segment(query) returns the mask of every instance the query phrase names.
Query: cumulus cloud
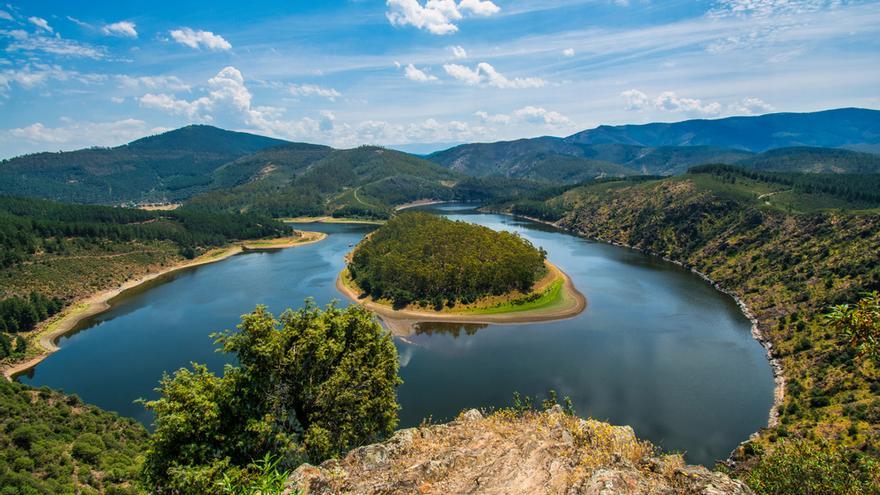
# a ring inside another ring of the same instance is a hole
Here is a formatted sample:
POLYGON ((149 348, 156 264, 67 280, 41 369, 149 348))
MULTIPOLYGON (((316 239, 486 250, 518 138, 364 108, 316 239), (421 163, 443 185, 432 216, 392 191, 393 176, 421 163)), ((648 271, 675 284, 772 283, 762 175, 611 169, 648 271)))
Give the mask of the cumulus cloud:
POLYGON ((500 8, 491 1, 485 0, 461 0, 459 4, 459 9, 464 12, 469 12, 475 15, 482 16, 490 16, 499 12, 500 8))
POLYGON ((404 70, 404 74, 407 79, 419 82, 426 82, 433 81, 437 80, 437 77, 427 73, 424 71, 417 68, 412 64, 408 64, 404 70))
POLYGON ((50 33, 54 32, 53 28, 48 24, 47 20, 39 17, 29 17, 28 20, 29 22, 37 27, 50 33))
POLYGON ((454 58, 458 59, 462 59, 467 58, 467 51, 461 46, 455 45, 457 46, 451 46, 450 48, 452 51, 454 58))
POLYGON ((0 10, 0 19, 7 20, 11 21, 14 20, 13 16, 7 12, 3 10, 0 10))
POLYGON ((512 123, 512 116, 505 114, 490 114, 485 111, 478 111, 474 113, 482 122, 486 123, 506 125, 512 123))
POLYGON ((531 106, 527 106, 514 111, 510 114, 490 114, 484 111, 479 111, 474 114, 484 123, 491 124, 508 125, 517 122, 522 122, 556 128, 569 128, 574 126, 574 123, 566 116, 558 112, 548 110, 542 107, 531 106))
POLYGON ((730 105, 730 111, 737 114, 754 115, 772 112, 776 109, 771 105, 756 97, 746 97, 740 101, 730 105))
POLYGON ((325 98, 331 101, 335 101, 335 99, 343 95, 335 89, 322 87, 318 85, 308 84, 292 84, 289 88, 290 93, 294 96, 305 97, 320 97, 325 98))
POLYGON ((109 24, 102 27, 102 31, 105 35, 123 37, 134 38, 138 38, 138 33, 136 30, 136 26, 134 23, 127 21, 121 21, 115 23, 109 24))
POLYGON ((575 54, 575 50, 572 48, 567 48, 562 51, 563 55, 567 57, 573 57, 575 54))
POLYGON ((530 78, 516 78, 510 79, 499 72, 491 65, 485 62, 481 62, 474 69, 458 64, 445 64, 443 67, 447 74, 457 80, 469 85, 485 85, 505 89, 539 88, 546 85, 546 81, 540 78, 528 77, 530 78))
POLYGON ((695 98, 682 97, 671 91, 666 91, 653 98, 641 91, 635 89, 631 89, 620 93, 625 102, 625 109, 632 111, 652 110, 686 114, 697 116, 717 116, 726 111, 730 113, 751 115, 769 112, 775 110, 772 106, 757 97, 747 97, 726 106, 714 101, 710 102, 695 98))
POLYGON ((424 5, 418 0, 386 0, 387 8, 386 17, 393 26, 405 26, 409 25, 429 32, 436 35, 444 35, 453 33, 458 30, 456 22, 462 19, 466 14, 478 16, 490 16, 500 11, 499 7, 491 1, 483 0, 461 0, 458 4, 453 0, 428 0, 424 5))
POLYGON ((172 95, 164 93, 156 94, 148 93, 137 99, 142 107, 161 110, 171 114, 184 116, 191 120, 209 122, 213 120, 211 116, 205 113, 213 107, 213 101, 207 97, 202 97, 192 101, 177 98, 172 95))
POLYGON ((567 127, 573 125, 572 121, 567 117, 555 111, 549 111, 541 107, 527 106, 514 112, 515 116, 527 122, 542 124, 555 127, 567 127))
POLYGON ((643 110, 649 103, 648 96, 643 92, 633 89, 622 91, 619 95, 625 99, 625 110, 643 110))
POLYGON ((194 49, 205 48, 214 51, 222 51, 229 50, 233 47, 228 41, 221 36, 210 31, 198 30, 194 30, 188 27, 172 30, 170 32, 171 37, 177 42, 194 49))

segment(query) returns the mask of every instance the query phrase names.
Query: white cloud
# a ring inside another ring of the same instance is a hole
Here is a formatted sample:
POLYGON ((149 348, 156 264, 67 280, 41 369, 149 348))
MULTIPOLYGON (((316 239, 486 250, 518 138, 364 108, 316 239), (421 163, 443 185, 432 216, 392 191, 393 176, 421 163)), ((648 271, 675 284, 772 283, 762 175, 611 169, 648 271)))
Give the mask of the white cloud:
POLYGON ((125 98, 121 97, 114 97, 116 96, 110 98, 110 99, 113 103, 120 104, 125 102, 125 98))
POLYGON ((0 33, 13 39, 6 47, 6 51, 12 52, 17 51, 42 52, 60 56, 79 57, 98 59, 106 58, 106 50, 101 47, 96 47, 87 44, 61 38, 39 35, 30 35, 26 32, 22 30, 13 30, 11 31, 4 31, 0 33))
MULTIPOLYGON (((631 111, 652 110, 686 114, 696 116, 718 116, 725 110, 725 105, 718 102, 705 102, 701 99, 681 97, 674 92, 666 91, 653 99, 643 92, 635 89, 631 89, 619 93, 625 102, 625 109, 631 111)), ((750 115, 766 113, 773 111, 773 106, 756 97, 747 97, 726 106, 729 113, 750 115)))
POLYGON ((72 22, 78 26, 82 28, 91 29, 94 27, 90 24, 81 20, 71 16, 66 16, 67 19, 72 22))
POLYGON ((451 46, 450 49, 452 50, 454 58, 458 59, 462 59, 467 58, 467 51, 461 46, 457 45, 455 46, 451 46))
POLYGON ((33 143, 43 144, 64 145, 68 148, 101 145, 116 145, 128 142, 149 133, 161 132, 163 129, 148 127, 145 122, 135 119, 126 119, 109 122, 79 122, 68 119, 62 119, 65 125, 57 127, 47 127, 40 121, 25 127, 10 129, 3 136, 3 140, 23 140, 33 143))
POLYGON ((575 50, 572 48, 567 48, 562 51, 563 55, 567 57, 573 57, 575 54, 575 50))
POLYGON ((144 88, 153 90, 160 89, 168 90, 173 92, 186 91, 190 91, 191 87, 176 76, 150 76, 134 77, 126 75, 117 75, 116 79, 119 83, 121 87, 133 90, 144 88))
POLYGON ((630 89, 623 92, 619 95, 625 99, 625 110, 640 110, 644 108, 649 104, 649 100, 646 94, 638 90, 630 89))
POLYGON ((423 29, 435 35, 444 35, 456 32, 458 28, 455 23, 463 18, 465 13, 478 16, 489 16, 499 12, 500 8, 491 1, 481 0, 461 0, 458 4, 453 0, 428 0, 423 6, 419 0, 387 0, 386 4, 388 8, 386 16, 391 24, 397 26, 404 26, 411 25, 419 29, 423 29))
POLYGON ((54 32, 53 28, 48 24, 47 20, 39 17, 29 17, 28 20, 29 22, 37 27, 50 33, 54 32))
POLYGON ((554 127, 569 127, 574 124, 569 118, 555 111, 549 111, 541 107, 528 106, 514 111, 514 116, 526 122, 533 123, 543 124, 554 127))
POLYGON ((136 30, 136 26, 134 23, 127 21, 121 21, 115 23, 109 24, 102 27, 102 32, 106 35, 123 37, 134 38, 138 38, 138 33, 136 30))
POLYGON ((444 64, 444 69, 447 74, 455 79, 470 85, 477 85, 481 83, 483 79, 478 69, 471 69, 465 66, 457 64, 444 64))
POLYGON ((461 0, 459 4, 459 9, 465 12, 469 12, 479 16, 490 16, 499 12, 500 8, 491 1, 485 0, 461 0))
POLYGON ((756 97, 747 97, 729 106, 731 113, 749 115, 754 115, 772 112, 776 109, 773 106, 756 97))
POLYGON ((289 88, 290 93, 294 96, 307 97, 315 96, 325 98, 331 101, 335 101, 335 99, 343 95, 335 89, 322 87, 318 85, 308 84, 292 84, 289 88))
POLYGON ((43 86, 50 81, 75 81, 84 84, 91 84, 103 81, 107 77, 99 74, 85 74, 64 69, 60 66, 35 63, 25 65, 19 68, 0 71, 0 95, 4 96, 9 90, 13 82, 25 89, 30 89, 43 86))
POLYGON ((484 111, 479 111, 474 114, 484 123, 489 124, 509 125, 516 122, 522 122, 556 128, 570 128, 575 125, 569 118, 556 111, 550 111, 541 107, 527 106, 514 111, 510 114, 490 114, 484 111))
POLYGON ((433 81, 437 80, 437 77, 429 74, 417 68, 412 64, 408 64, 405 68, 404 72, 407 79, 419 82, 426 82, 433 81))
POLYGON ((490 114, 484 111, 478 111, 474 113, 482 122, 487 123, 506 125, 510 124, 512 120, 512 116, 505 114, 490 114))
POLYGON ((711 116, 720 114, 722 109, 721 103, 715 102, 704 102, 700 99, 679 97, 675 92, 668 91, 662 93, 654 99, 653 104, 657 109, 666 111, 711 116))
POLYGON ((209 122, 213 120, 211 116, 205 113, 213 107, 213 101, 207 97, 202 97, 192 101, 176 98, 172 95, 163 93, 159 94, 148 93, 137 99, 143 108, 149 108, 161 110, 171 114, 184 116, 193 121, 202 121, 209 122))
POLYGON ((510 79, 499 72, 491 65, 485 62, 481 62, 474 69, 458 64, 445 64, 444 69, 448 75, 455 79, 470 85, 484 85, 505 89, 538 88, 546 85, 546 81, 540 78, 531 77, 527 78, 518 78, 510 79))
POLYGON ((13 16, 7 12, 3 10, 0 10, 0 19, 7 20, 11 21, 14 20, 13 16))
POLYGON ((170 32, 171 37, 179 43, 194 49, 198 49, 202 47, 215 51, 223 51, 232 49, 232 45, 221 36, 208 31, 200 30, 195 30, 185 27, 180 29, 172 30, 170 32))
POLYGON ((709 17, 726 17, 731 16, 757 18, 761 19, 784 15, 800 15, 832 9, 840 6, 842 2, 838 0, 718 0, 709 13, 709 17))

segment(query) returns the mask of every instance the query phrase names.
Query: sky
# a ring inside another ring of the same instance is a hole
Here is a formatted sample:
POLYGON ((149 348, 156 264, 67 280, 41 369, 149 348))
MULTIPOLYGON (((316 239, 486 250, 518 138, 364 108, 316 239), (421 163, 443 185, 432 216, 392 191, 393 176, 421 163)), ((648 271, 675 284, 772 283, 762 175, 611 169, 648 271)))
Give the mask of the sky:
POLYGON ((196 123, 339 147, 376 144, 423 152, 463 142, 481 142, 547 135, 563 136, 602 124, 640 123, 848 107, 880 108, 880 1, 814 0, 360 0, 210 1, 26 1, 0 2, 0 159, 25 153, 118 145, 137 138, 196 123))

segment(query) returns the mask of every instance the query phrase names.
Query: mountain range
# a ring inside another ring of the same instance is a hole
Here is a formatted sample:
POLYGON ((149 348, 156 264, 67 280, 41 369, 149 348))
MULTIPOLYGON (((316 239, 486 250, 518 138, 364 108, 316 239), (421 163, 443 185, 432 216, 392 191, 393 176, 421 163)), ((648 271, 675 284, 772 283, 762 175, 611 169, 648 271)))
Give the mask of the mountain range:
POLYGON ((572 184, 610 176, 681 174, 692 166, 709 163, 733 164, 754 170, 813 173, 880 173, 880 143, 880 110, 847 108, 809 113, 781 113, 750 117, 599 127, 564 137, 549 137, 462 145, 421 157, 372 145, 342 151, 326 146, 293 142, 196 124, 112 148, 92 148, 68 152, 29 154, 0 162, 0 194, 39 197, 71 202, 112 204, 186 201, 202 208, 261 211, 275 215, 298 214, 325 214, 347 209, 354 213, 385 211, 392 205, 423 198, 472 199, 497 187, 513 190, 528 190, 549 185, 572 184))

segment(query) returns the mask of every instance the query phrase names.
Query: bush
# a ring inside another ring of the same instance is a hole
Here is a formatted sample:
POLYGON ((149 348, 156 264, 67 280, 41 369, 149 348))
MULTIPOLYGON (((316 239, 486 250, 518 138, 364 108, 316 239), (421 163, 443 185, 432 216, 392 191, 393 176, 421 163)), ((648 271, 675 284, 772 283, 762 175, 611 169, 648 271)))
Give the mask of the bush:
POLYGON ((89 464, 95 464, 101 453, 105 450, 105 445, 101 437, 93 433, 85 433, 78 438, 74 443, 72 452, 75 457, 89 464))
POLYGON ((877 493, 877 488, 880 484, 880 465, 876 460, 864 455, 847 453, 842 447, 827 443, 818 443, 807 440, 782 440, 769 452, 760 459, 755 467, 745 475, 745 481, 758 495, 851 495, 877 493))

